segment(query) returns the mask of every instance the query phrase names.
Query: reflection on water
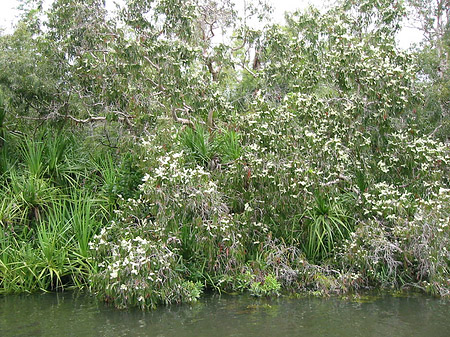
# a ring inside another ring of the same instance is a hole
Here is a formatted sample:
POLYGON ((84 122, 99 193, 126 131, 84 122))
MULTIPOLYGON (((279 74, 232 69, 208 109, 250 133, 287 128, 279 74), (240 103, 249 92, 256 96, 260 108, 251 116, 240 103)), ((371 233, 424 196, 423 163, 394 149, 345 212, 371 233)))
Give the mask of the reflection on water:
POLYGON ((138 310, 120 311, 105 305, 94 298, 82 294, 72 293, 62 294, 15 295, 0 297, 0 336, 176 336, 397 336, 450 336, 450 301, 412 294, 406 297, 387 295, 340 299, 336 298, 299 298, 257 299, 245 296, 209 296, 194 304, 168 307, 163 307, 151 312, 142 312, 138 310))

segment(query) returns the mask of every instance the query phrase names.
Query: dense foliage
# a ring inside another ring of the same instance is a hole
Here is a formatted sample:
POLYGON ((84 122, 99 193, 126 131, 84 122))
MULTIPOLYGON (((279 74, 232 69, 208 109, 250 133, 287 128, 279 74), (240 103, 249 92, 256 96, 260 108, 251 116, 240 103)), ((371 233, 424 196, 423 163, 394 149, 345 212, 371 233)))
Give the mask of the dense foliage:
POLYGON ((385 0, 343 1, 326 12, 311 8, 286 15, 286 25, 267 24, 260 30, 248 26, 252 16, 264 21, 269 9, 250 5, 241 16, 228 1, 129 0, 113 15, 106 12, 100 0, 55 0, 47 14, 38 6, 26 11, 13 34, 0 36, 0 183, 0 293, 88 286, 91 291, 118 307, 153 308, 157 305, 197 300, 204 289, 232 292, 248 291, 255 296, 279 295, 283 291, 306 291, 323 294, 378 287, 415 288, 443 296, 450 295, 450 153, 448 140, 447 53, 448 5, 442 1, 435 12, 430 1, 389 1, 385 0), (412 51, 399 50, 394 39, 409 8, 424 19, 424 30, 442 32, 412 51))

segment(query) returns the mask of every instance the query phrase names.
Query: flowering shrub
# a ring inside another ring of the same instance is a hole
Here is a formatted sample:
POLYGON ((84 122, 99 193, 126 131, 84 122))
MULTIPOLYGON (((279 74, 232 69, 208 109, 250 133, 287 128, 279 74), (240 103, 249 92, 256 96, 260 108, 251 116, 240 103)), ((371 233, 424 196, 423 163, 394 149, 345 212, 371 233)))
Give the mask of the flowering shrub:
POLYGON ((116 223, 102 229, 101 233, 95 236, 90 245, 95 259, 99 261, 96 272, 92 278, 92 289, 97 292, 108 302, 112 303, 119 308, 126 308, 130 306, 137 306, 143 309, 154 308, 161 302, 165 304, 194 301, 201 295, 203 285, 183 279, 183 266, 180 262, 181 257, 176 253, 176 249, 171 242, 165 242, 160 239, 156 239, 158 230, 150 221, 137 226, 124 227, 116 223))
POLYGON ((372 218, 360 224, 356 230, 342 247, 342 251, 335 258, 352 270, 360 274, 367 284, 398 285, 403 282, 440 295, 449 295, 449 269, 450 255, 448 251, 450 236, 449 226, 450 222, 450 211, 449 204, 450 196, 449 189, 440 188, 438 192, 431 195, 429 199, 420 201, 413 216, 409 217, 403 217, 389 208, 393 217, 388 223, 372 218))
POLYGON ((384 181, 373 186, 370 191, 363 194, 366 203, 365 206, 364 215, 371 215, 380 219, 381 222, 390 221, 395 222, 401 216, 406 216, 410 213, 413 212, 415 203, 411 196, 411 193, 405 191, 401 192, 395 186, 386 184, 384 181))
POLYGON ((228 107, 212 121, 214 109, 209 112, 207 123, 202 123, 204 114, 187 109, 177 109, 184 117, 157 117, 152 133, 143 137, 141 168, 145 174, 137 198, 120 201, 116 222, 104 231, 92 244, 99 271, 93 278, 99 292, 122 308, 130 304, 153 308, 159 301, 167 303, 194 300, 200 293, 199 283, 212 289, 250 292, 256 295, 277 294, 283 289, 304 290, 324 294, 377 285, 388 286, 412 285, 443 294, 448 290, 448 229, 444 224, 448 220, 449 146, 417 131, 411 112, 421 95, 416 86, 415 68, 410 55, 396 49, 390 34, 374 30, 369 22, 360 32, 349 12, 336 9, 324 14, 313 10, 292 15, 285 27, 274 26, 267 29, 262 53, 263 65, 252 72, 250 100, 232 96, 244 88, 236 82, 231 89, 214 86, 221 107, 228 107))
POLYGON ((401 239, 407 261, 415 280, 418 280, 418 286, 433 293, 443 296, 450 295, 450 213, 450 189, 441 188, 436 192, 431 194, 428 200, 421 201, 416 212, 411 220, 399 224, 396 229, 396 233, 401 239))

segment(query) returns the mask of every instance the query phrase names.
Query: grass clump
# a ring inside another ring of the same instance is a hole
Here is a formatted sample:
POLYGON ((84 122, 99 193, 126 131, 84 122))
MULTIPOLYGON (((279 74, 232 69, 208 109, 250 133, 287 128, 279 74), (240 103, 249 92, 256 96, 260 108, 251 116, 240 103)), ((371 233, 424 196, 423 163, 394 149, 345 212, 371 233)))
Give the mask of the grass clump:
POLYGON ((307 257, 312 261, 318 261, 328 256, 338 244, 348 237, 352 230, 350 223, 350 218, 347 214, 341 203, 337 202, 331 202, 320 194, 316 194, 315 199, 315 203, 311 209, 306 212, 305 231, 305 243, 304 250, 307 257))
MULTIPOLYGON (((3 197, 0 206, 0 293, 60 290, 70 287, 84 287, 93 271, 92 258, 89 248, 89 244, 95 235, 113 216, 112 210, 115 206, 116 190, 120 190, 117 176, 126 176, 125 169, 121 171, 120 166, 113 163, 111 155, 107 155, 108 160, 104 160, 103 154, 93 152, 90 159, 80 149, 85 145, 72 134, 62 132, 52 133, 50 129, 33 136, 18 136, 10 133, 5 135, 5 144, 0 150, 8 163, 7 170, 1 175, 2 185, 0 193, 3 197), (104 173, 99 180, 92 172, 100 171, 104 173), (19 153, 20 157, 13 161, 11 153, 19 153)), ((132 186, 128 185, 127 193, 132 193, 132 186)))

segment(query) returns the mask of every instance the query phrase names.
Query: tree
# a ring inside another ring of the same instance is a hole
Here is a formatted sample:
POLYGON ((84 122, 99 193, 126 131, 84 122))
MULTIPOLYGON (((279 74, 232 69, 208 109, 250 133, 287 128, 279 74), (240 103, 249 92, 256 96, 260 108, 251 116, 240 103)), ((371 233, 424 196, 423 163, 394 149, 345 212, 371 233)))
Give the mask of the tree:
POLYGON ((449 118, 450 104, 450 71, 449 67, 450 55, 450 2, 447 0, 409 0, 407 2, 410 7, 411 13, 415 21, 415 25, 423 32, 424 40, 416 50, 417 62, 422 75, 422 81, 423 91, 426 93, 423 108, 418 111, 417 122, 426 132, 445 140, 450 133, 450 122, 449 118))

